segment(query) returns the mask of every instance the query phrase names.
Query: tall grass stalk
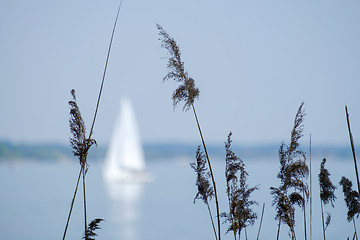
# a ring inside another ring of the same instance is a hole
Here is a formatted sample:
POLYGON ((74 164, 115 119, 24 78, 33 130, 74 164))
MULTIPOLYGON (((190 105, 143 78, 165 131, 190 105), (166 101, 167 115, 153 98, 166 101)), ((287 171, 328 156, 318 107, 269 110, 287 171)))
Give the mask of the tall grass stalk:
POLYGON ((221 240, 220 229, 220 213, 218 200, 217 193, 216 185, 213 172, 212 169, 210 160, 206 146, 201 129, 196 112, 195 108, 193 103, 191 104, 196 121, 198 129, 201 139, 208 165, 214 190, 215 204, 216 205, 218 230, 218 235, 217 239, 221 240))
POLYGON ((280 170, 277 176, 280 180, 280 187, 271 187, 270 189, 273 196, 273 203, 276 207, 277 213, 275 219, 279 220, 277 235, 277 240, 279 237, 281 223, 286 224, 289 228, 292 240, 296 239, 295 230, 295 205, 302 207, 308 199, 309 194, 308 191, 308 187, 304 181, 308 177, 309 171, 306 161, 305 153, 300 149, 298 140, 302 137, 303 128, 303 124, 302 124, 305 114, 303 107, 304 103, 302 102, 295 117, 294 126, 291 132, 291 141, 289 146, 282 142, 279 149, 279 154, 280 170))
MULTIPOLYGON (((77 181, 75 189, 70 208, 65 228, 63 235, 63 240, 65 239, 70 219, 72 213, 73 207, 75 200, 81 175, 83 175, 83 186, 84 202, 85 234, 87 231, 87 226, 86 205, 86 201, 85 180, 85 176, 87 171, 86 168, 87 154, 87 150, 86 153, 83 157, 80 171, 79 172, 77 181)), ((122 0, 121 0, 118 8, 115 20, 113 27, 109 45, 103 74, 100 88, 94 115, 89 136, 86 140, 91 140, 97 115, 98 110, 100 103, 101 96, 104 84, 108 63, 112 45, 114 35, 119 15, 122 3, 122 0)))
POLYGON ((325 228, 324 212, 323 209, 323 202, 324 201, 320 200, 321 206, 321 210, 322 224, 323 234, 323 238, 324 240, 326 239, 325 228))
MULTIPOLYGON (((307 240, 307 231, 306 216, 306 206, 305 202, 306 204, 305 200, 303 203, 303 207, 304 223, 304 236, 305 240, 307 240)), ((304 190, 303 193, 303 198, 306 199, 304 190)))
POLYGON ((220 213, 219 208, 218 197, 214 175, 212 169, 210 160, 204 138, 201 129, 194 105, 194 100, 199 97, 199 89, 195 87, 194 79, 188 76, 188 74, 185 70, 184 63, 181 59, 181 53, 179 47, 174 39, 158 24, 157 25, 158 30, 161 37, 159 40, 162 42, 161 46, 168 50, 169 55, 167 67, 169 70, 168 74, 163 78, 163 82, 164 81, 171 79, 181 84, 173 93, 172 99, 174 108, 175 108, 177 104, 183 101, 185 102, 183 109, 185 111, 192 107, 198 128, 202 143, 205 153, 211 176, 213 186, 214 190, 214 195, 216 207, 217 214, 218 228, 218 240, 221 240, 220 225, 220 213))
POLYGON ((263 203, 262 212, 260 222, 257 236, 257 240, 259 240, 260 232, 262 224, 264 212, 265 207, 265 203, 263 203))
POLYGON ((346 104, 345 106, 346 116, 348 129, 349 135, 351 146, 354 161, 354 165, 356 176, 358 189, 358 193, 360 193, 360 186, 359 175, 357 166, 357 162, 356 158, 355 149, 354 145, 353 138, 350 127, 350 123, 348 111, 346 104))
POLYGON ((257 204, 257 202, 250 199, 250 195, 256 190, 258 190, 258 186, 253 187, 249 187, 247 183, 248 174, 245 168, 245 165, 241 158, 237 157, 230 147, 232 142, 231 138, 232 134, 230 131, 227 140, 225 143, 226 156, 225 160, 226 166, 225 168, 226 186, 229 203, 229 213, 224 212, 220 216, 225 217, 225 221, 230 222, 230 226, 226 233, 230 231, 234 231, 234 239, 236 239, 236 235, 238 232, 239 240, 242 229, 245 231, 245 237, 247 240, 247 226, 254 224, 256 219, 257 219, 257 215, 251 208, 252 205, 257 204))
MULTIPOLYGON (((85 172, 85 168, 81 168, 83 169, 82 175, 83 185, 83 198, 84 214, 84 220, 85 228, 85 232, 87 232, 87 218, 86 201, 85 179, 86 174, 85 172)), ((86 158, 85 161, 86 163, 86 158)))
POLYGON ((356 240, 358 240, 357 230, 356 229, 355 218, 353 218, 354 231, 354 235, 356 238, 356 240))
POLYGON ((73 197, 72 199, 70 208, 69 213, 68 215, 66 224, 62 239, 64 240, 66 236, 67 230, 69 223, 71 215, 75 200, 79 184, 80 179, 82 174, 82 168, 81 168, 79 173, 78 176, 76 185, 73 197))

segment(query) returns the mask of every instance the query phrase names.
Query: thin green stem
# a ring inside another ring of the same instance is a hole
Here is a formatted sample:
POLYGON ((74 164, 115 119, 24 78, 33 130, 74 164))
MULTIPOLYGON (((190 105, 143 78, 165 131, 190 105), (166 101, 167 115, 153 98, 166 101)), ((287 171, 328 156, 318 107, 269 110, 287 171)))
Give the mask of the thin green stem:
POLYGON ((89 134, 89 138, 90 140, 93 133, 93 130, 95 123, 96 118, 100 102, 100 100, 103 88, 105 78, 108 64, 110 54, 113 40, 114 35, 116 26, 120 11, 122 3, 122 0, 121 0, 118 8, 116 18, 114 24, 110 41, 107 54, 106 61, 103 74, 100 88, 98 97, 95 111, 92 123, 91 129, 89 134))
POLYGON ((86 175, 85 170, 86 172, 85 167, 82 167, 83 185, 83 193, 84 209, 84 217, 85 231, 86 234, 87 230, 87 218, 86 203, 86 198, 85 183, 85 177, 86 175))
POLYGON ((79 184, 80 179, 82 172, 82 168, 81 168, 79 173, 76 186, 72 200, 70 210, 68 216, 66 225, 63 236, 62 240, 64 240, 67 232, 67 230, 69 223, 73 207, 77 192, 79 184))
POLYGON ((323 235, 324 240, 326 239, 325 232, 324 218, 323 207, 323 202, 320 198, 321 206, 322 221, 323 235))
POLYGON ((277 233, 277 238, 275 239, 279 240, 280 227, 281 223, 281 215, 279 218, 278 228, 277 233))
POLYGON ((212 215, 211 210, 209 206, 208 202, 206 203, 208 210, 211 221, 214 233, 216 240, 218 239, 217 236, 215 226, 212 215))
POLYGON ((356 227, 355 221, 355 217, 353 217, 354 230, 354 234, 356 238, 356 240, 358 240, 357 232, 356 227))
POLYGON ((303 200, 304 198, 303 206, 304 222, 304 234, 305 240, 307 240, 307 235, 306 220, 306 206, 305 202, 306 204, 305 197, 305 193, 303 190, 303 200))
POLYGON ((350 127, 350 123, 349 116, 347 108, 347 106, 345 106, 346 116, 347 120, 347 124, 349 133, 350 140, 353 156, 355 168, 355 170, 357 181, 358 191, 360 194, 360 186, 358 170, 357 165, 355 150, 354 145, 353 138, 350 127))
MULTIPOLYGON (((229 196, 228 195, 229 209, 230 211, 229 212, 231 220, 232 225, 234 226, 234 218, 231 212, 231 200, 229 196)), ((236 231, 234 227, 233 228, 234 240, 238 239, 236 237, 236 231)), ((228 187, 227 185, 228 189, 229 189, 229 185, 228 187)), ((226 184, 228 185, 228 183, 226 184)))
POLYGON ((263 218, 264 213, 265 203, 263 203, 262 212, 261 216, 260 223, 257 236, 257 240, 259 239, 260 232, 262 224, 263 218))
POLYGON ((217 194, 216 185, 215 181, 214 176, 211 165, 207 150, 205 143, 200 126, 196 112, 194 105, 192 103, 192 107, 196 121, 201 138, 205 153, 209 167, 209 171, 210 171, 214 189, 215 200, 217 213, 218 227, 218 240, 221 240, 220 227, 220 214, 219 209, 218 198, 217 194))

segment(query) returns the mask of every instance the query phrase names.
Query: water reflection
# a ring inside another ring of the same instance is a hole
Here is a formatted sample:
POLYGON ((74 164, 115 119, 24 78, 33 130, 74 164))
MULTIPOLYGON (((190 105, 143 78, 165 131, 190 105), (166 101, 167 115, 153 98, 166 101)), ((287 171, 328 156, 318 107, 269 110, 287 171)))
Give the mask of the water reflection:
POLYGON ((122 182, 116 181, 112 182, 106 181, 105 184, 108 194, 111 200, 111 218, 120 230, 119 239, 131 240, 135 240, 139 239, 138 232, 138 221, 141 214, 139 210, 141 200, 143 193, 144 184, 140 182, 122 182))

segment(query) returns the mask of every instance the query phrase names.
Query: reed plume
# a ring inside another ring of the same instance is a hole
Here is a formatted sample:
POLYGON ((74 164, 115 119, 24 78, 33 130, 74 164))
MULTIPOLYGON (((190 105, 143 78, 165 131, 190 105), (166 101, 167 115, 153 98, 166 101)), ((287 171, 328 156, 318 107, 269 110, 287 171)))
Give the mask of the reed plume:
POLYGON ((350 221, 355 217, 358 218, 360 213, 360 197, 358 192, 354 190, 352 190, 352 183, 348 178, 344 177, 341 178, 340 184, 342 187, 344 195, 344 199, 346 203, 346 205, 348 209, 347 216, 347 220, 350 221))
POLYGON ((157 23, 157 28, 158 28, 160 37, 161 45, 163 48, 167 49, 169 54, 167 67, 169 71, 162 80, 164 81, 171 80, 171 79, 180 84, 176 90, 174 91, 172 96, 173 104, 174 109, 180 102, 184 102, 183 110, 186 111, 192 108, 194 114, 198 129, 200 135, 211 177, 213 189, 214 189, 214 195, 217 214, 218 236, 217 240, 221 240, 220 227, 220 213, 217 193, 215 180, 205 142, 201 129, 199 121, 196 112, 194 104, 195 99, 198 99, 200 93, 199 89, 195 87, 195 81, 189 76, 184 67, 184 63, 181 59, 181 54, 180 49, 175 40, 157 23))
POLYGON ((354 227, 354 238, 355 236, 357 240, 358 239, 356 230, 355 217, 358 218, 360 214, 360 196, 358 192, 354 190, 352 190, 352 182, 347 178, 343 176, 340 182, 341 187, 342 186, 344 197, 345 202, 348 209, 347 215, 347 219, 349 222, 353 219, 354 227))
POLYGON ((194 162, 190 164, 192 168, 195 172, 197 177, 196 178, 196 184, 198 191, 194 199, 194 204, 196 200, 196 199, 200 199, 204 202, 207 207, 211 221, 212 227, 216 238, 217 240, 217 236, 215 227, 212 215, 209 204, 209 202, 214 196, 214 190, 211 182, 210 181, 211 174, 207 167, 206 166, 206 158, 204 154, 201 150, 201 146, 198 146, 196 153, 196 162, 194 162))
POLYGON ((83 186, 84 208, 84 217, 85 233, 87 230, 86 201, 85 180, 85 176, 87 172, 88 168, 87 161, 86 163, 87 155, 89 150, 92 145, 96 144, 96 141, 89 136, 87 139, 86 134, 86 127, 81 115, 81 113, 77 103, 75 90, 73 88, 71 91, 72 99, 68 103, 70 107, 70 117, 69 122, 70 130, 73 136, 69 139, 71 147, 73 148, 73 152, 74 156, 78 157, 81 168, 78 177, 76 186, 72 200, 70 209, 66 225, 63 236, 63 240, 65 239, 66 234, 70 219, 80 180, 81 175, 83 175, 83 186))
POLYGON ((334 206, 334 202, 336 198, 335 194, 335 190, 336 188, 332 183, 329 177, 331 175, 325 167, 326 160, 325 157, 322 161, 319 176, 320 192, 321 206, 322 216, 323 230, 324 240, 325 238, 325 233, 326 229, 330 223, 331 219, 331 217, 330 213, 327 213, 326 221, 324 222, 323 208, 323 204, 325 205, 329 203, 330 203, 333 208, 334 206))
POLYGON ((330 203, 332 207, 334 207, 334 203, 336 198, 335 193, 336 188, 332 183, 330 179, 330 174, 326 168, 325 169, 326 158, 324 158, 321 163, 320 171, 319 176, 320 192, 321 208, 322 216, 323 234, 324 240, 326 239, 325 232, 331 221, 331 215, 332 214, 328 213, 327 214, 326 220, 324 220, 324 216, 323 205, 326 205, 330 203))
POLYGON ((86 127, 81 115, 76 99, 76 94, 74 89, 72 89, 71 92, 73 99, 68 102, 70 107, 70 117, 69 122, 70 130, 73 136, 69 139, 73 152, 74 156, 78 157, 80 165, 86 164, 86 158, 89 150, 92 145, 96 144, 95 139, 90 139, 86 137, 86 127))
POLYGON ((200 93, 199 89, 195 87, 194 79, 188 76, 188 74, 185 70, 184 63, 181 59, 181 54, 180 49, 175 40, 157 23, 157 28, 158 28, 162 47, 168 50, 169 56, 168 60, 167 67, 169 71, 163 79, 163 81, 172 80, 181 84, 177 88, 174 92, 172 96, 174 109, 180 102, 184 101, 183 110, 187 111, 193 104, 195 100, 199 98, 200 93))
POLYGON ((289 228, 292 239, 296 239, 295 232, 295 205, 305 208, 305 204, 309 196, 309 192, 307 184, 303 180, 308 177, 309 171, 306 161, 305 153, 300 149, 298 140, 302 137, 303 127, 303 122, 305 114, 303 107, 304 103, 302 102, 295 117, 294 124, 291 134, 291 141, 289 145, 286 145, 283 141, 281 144, 278 152, 280 165, 280 170, 277 176, 280 180, 280 186, 277 188, 272 186, 270 189, 273 196, 273 205, 275 205, 277 213, 275 218, 280 222, 278 224, 277 239, 279 238, 280 225, 282 223, 286 224, 289 228))
POLYGON ((97 218, 95 219, 89 223, 89 225, 84 235, 83 239, 86 240, 94 240, 96 239, 92 237, 98 236, 97 235, 94 230, 102 229, 99 227, 99 223, 105 220, 97 218))
POLYGON ((248 175, 247 171, 245 169, 245 165, 243 161, 238 157, 234 153, 231 148, 231 139, 232 133, 230 132, 228 136, 227 142, 225 142, 226 157, 225 160, 226 166, 225 170, 225 174, 227 186, 227 192, 229 204, 229 213, 222 213, 222 216, 226 218, 225 222, 229 222, 230 226, 226 232, 233 231, 235 240, 237 233, 240 239, 241 231, 249 225, 253 225, 257 218, 257 214, 250 207, 258 202, 249 199, 252 192, 258 189, 258 186, 253 187, 249 187, 247 183, 246 183, 248 175))
POLYGON ((350 141, 353 157, 354 162, 354 166, 356 177, 358 189, 358 193, 360 193, 360 183, 358 170, 357 166, 357 162, 356 157, 354 143, 352 133, 351 134, 350 121, 347 106, 345 106, 345 108, 347 123, 348 129, 350 141))

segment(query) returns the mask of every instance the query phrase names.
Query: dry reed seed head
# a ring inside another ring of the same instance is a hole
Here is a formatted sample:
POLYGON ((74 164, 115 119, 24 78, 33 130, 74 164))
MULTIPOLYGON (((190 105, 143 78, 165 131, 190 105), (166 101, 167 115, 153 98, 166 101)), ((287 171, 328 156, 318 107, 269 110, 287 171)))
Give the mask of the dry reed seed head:
POLYGON ((83 239, 88 240, 94 240, 96 239, 92 237, 98 236, 97 235, 94 230, 102 229, 99 227, 99 223, 105 220, 97 218, 90 222, 86 231, 84 234, 84 235, 83 239))
POLYGON ((231 146, 232 140, 231 141, 232 132, 230 132, 227 139, 227 142, 225 142, 226 157, 225 158, 226 167, 225 172, 226 180, 229 184, 230 181, 232 181, 236 182, 238 178, 237 177, 237 173, 240 169, 241 168, 241 164, 243 164, 242 160, 236 156, 234 152, 231 150, 231 146))
POLYGON ((274 197, 272 205, 276 206, 277 215, 276 213, 275 219, 280 219, 282 223, 286 224, 289 228, 293 228, 295 223, 295 209, 290 199, 285 192, 281 189, 273 187, 270 188, 272 196, 274 197))
POLYGON ((161 46, 168 50, 169 55, 167 67, 169 71, 162 80, 165 81, 172 79, 176 82, 181 83, 178 88, 174 91, 172 96, 174 109, 180 102, 184 101, 185 103, 183 109, 185 111, 187 111, 199 96, 200 92, 198 88, 195 87, 195 82, 188 74, 185 70, 184 63, 181 59, 181 54, 180 49, 175 40, 157 23, 157 29, 158 27, 160 38, 158 39, 162 42, 161 46))
POLYGON ((227 234, 230 231, 238 232, 240 233, 242 229, 249 225, 253 225, 257 216, 257 215, 251 208, 252 205, 257 204, 257 202, 249 199, 252 192, 258 189, 258 186, 253 187, 249 188, 246 182, 248 175, 245 169, 245 165, 241 159, 235 155, 231 148, 232 139, 231 141, 232 132, 230 132, 228 136, 227 141, 225 144, 226 155, 225 159, 226 165, 225 173, 227 184, 227 191, 229 203, 229 213, 223 213, 221 216, 226 218, 225 222, 229 222, 231 224, 227 230, 227 234))
POLYGON ((292 129, 291 136, 291 142, 288 151, 289 158, 294 154, 296 155, 303 154, 303 151, 302 151, 298 149, 299 145, 298 140, 303 136, 302 134, 304 126, 302 125, 305 115, 305 111, 303 107, 304 106, 304 102, 302 102, 297 112, 295 117, 293 131, 292 129))
MULTIPOLYGON (((70 117, 69 122, 70 130, 73 136, 69 140, 70 144, 73 149, 74 156, 78 157, 79 161, 81 165, 86 163, 86 159, 89 148, 94 144, 96 144, 96 140, 86 138, 86 127, 81 115, 76 99, 76 94, 74 89, 72 89, 71 94, 73 99, 68 102, 70 107, 70 117)), ((86 170, 87 173, 87 167, 86 170)))
POLYGON ((325 224, 325 231, 331 222, 331 214, 327 212, 325 224))
POLYGON ((331 206, 334 207, 334 203, 336 198, 335 193, 336 188, 332 183, 330 179, 330 174, 326 168, 325 167, 326 159, 325 157, 322 161, 320 169, 319 177, 320 191, 320 197, 321 199, 324 203, 325 204, 331 203, 331 206))
POLYGON ((359 193, 354 190, 352 190, 352 182, 348 179, 346 177, 342 177, 341 182, 340 180, 340 185, 342 185, 344 195, 344 199, 346 203, 348 210, 347 216, 347 220, 350 222, 355 216, 358 218, 360 214, 360 198, 359 193))
POLYGON ((196 173, 196 185, 198 189, 198 191, 194 199, 194 204, 196 200, 196 199, 200 199, 204 201, 205 205, 206 204, 211 200, 214 195, 214 190, 212 185, 209 179, 210 179, 211 175, 207 167, 206 166, 206 158, 202 151, 200 146, 197 147, 196 156, 196 162, 190 164, 193 169, 196 173))
POLYGON ((309 197, 309 192, 308 187, 304 179, 307 179, 309 172, 308 165, 307 167, 305 153, 300 149, 298 140, 302 137, 303 127, 303 122, 305 114, 304 107, 303 109, 304 102, 302 102, 296 114, 293 128, 291 132, 291 140, 290 145, 286 145, 283 141, 281 144, 278 153, 280 165, 280 170, 277 176, 281 181, 279 188, 271 187, 270 189, 273 196, 273 202, 272 204, 276 206, 277 213, 275 219, 280 219, 282 223, 285 223, 290 229, 292 236, 294 236, 295 214, 295 210, 294 205, 303 206, 309 197), (302 197, 302 193, 305 193, 306 198, 302 197))
POLYGON ((296 192, 292 192, 294 193, 291 193, 289 197, 290 199, 291 204, 294 205, 296 204, 301 207, 302 206, 305 204, 305 200, 300 193, 296 192))

